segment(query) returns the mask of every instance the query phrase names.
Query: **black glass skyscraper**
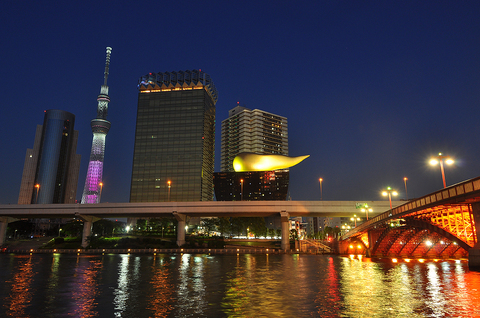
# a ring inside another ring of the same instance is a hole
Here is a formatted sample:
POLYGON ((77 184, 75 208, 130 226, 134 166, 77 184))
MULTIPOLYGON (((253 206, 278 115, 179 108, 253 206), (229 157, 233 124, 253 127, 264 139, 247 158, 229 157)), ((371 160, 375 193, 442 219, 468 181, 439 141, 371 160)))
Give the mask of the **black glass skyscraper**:
POLYGON ((213 200, 213 180, 214 158, 215 128, 215 107, 218 97, 218 93, 209 75, 199 70, 186 71, 150 73, 140 78, 138 84, 139 91, 134 152, 130 198, 130 202, 189 201, 208 201, 213 200))
POLYGON ((80 159, 80 155, 75 154, 76 150, 78 135, 78 131, 74 131, 75 116, 71 113, 60 110, 46 110, 43 125, 38 125, 33 149, 27 149, 19 197, 18 204, 29 204, 70 203, 74 203, 76 194, 80 159))

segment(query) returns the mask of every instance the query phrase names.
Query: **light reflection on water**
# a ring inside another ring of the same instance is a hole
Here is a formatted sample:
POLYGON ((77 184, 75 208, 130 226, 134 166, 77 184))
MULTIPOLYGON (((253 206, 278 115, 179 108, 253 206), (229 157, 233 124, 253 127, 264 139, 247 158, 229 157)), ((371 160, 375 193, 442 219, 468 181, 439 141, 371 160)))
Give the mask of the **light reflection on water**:
POLYGON ((480 316, 480 273, 469 271, 466 262, 443 261, 407 262, 400 260, 396 263, 386 260, 375 261, 365 258, 305 255, 200 255, 188 254, 166 255, 85 255, 45 254, 41 255, 0 255, 0 280, 5 282, 0 288, 0 317, 57 317, 61 316, 80 317, 389 317, 469 317, 480 316))

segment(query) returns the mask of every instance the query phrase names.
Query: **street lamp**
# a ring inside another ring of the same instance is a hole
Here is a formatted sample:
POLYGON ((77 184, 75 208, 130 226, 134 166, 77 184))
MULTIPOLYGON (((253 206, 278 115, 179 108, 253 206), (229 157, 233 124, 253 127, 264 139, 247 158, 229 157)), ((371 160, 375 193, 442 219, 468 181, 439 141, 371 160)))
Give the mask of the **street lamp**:
POLYGON ((99 184, 100 188, 99 195, 97 201, 97 203, 100 203, 102 193, 103 187, 103 182, 100 182, 99 184))
POLYGON ((36 195, 35 204, 37 204, 38 200, 38 195, 40 186, 38 183, 35 185, 36 191, 36 195))
POLYGON ((399 195, 398 194, 396 191, 391 189, 391 187, 387 187, 387 189, 382 192, 383 197, 388 195, 390 204, 390 209, 392 209, 392 203, 391 201, 392 195, 395 196, 399 195))
POLYGON ((354 225, 356 228, 357 225, 356 223, 358 219, 359 222, 361 219, 355 215, 353 215, 355 216, 351 218, 351 221, 354 221, 354 225))
POLYGON ((170 201, 170 197, 171 185, 171 181, 169 180, 167 181, 168 189, 168 201, 170 201))
POLYGON ((430 158, 430 164, 433 165, 437 165, 439 162, 442 175, 443 183, 444 188, 446 188, 446 183, 444 169, 444 160, 446 164, 450 165, 454 163, 454 160, 449 156, 445 156, 441 154, 443 153, 439 153, 438 156, 430 158))
POLYGON ((373 212, 373 209, 367 206, 369 205, 365 204, 363 208, 361 208, 361 212, 365 212, 366 214, 366 219, 368 222, 368 212, 373 212))
POLYGON ((405 187, 406 195, 406 199, 408 202, 408 195, 407 186, 407 182, 408 178, 406 177, 403 178, 405 187))
POLYGON ((323 191, 322 186, 323 178, 319 178, 320 189, 321 199, 322 201, 323 199, 323 191))
POLYGON ((343 231, 343 235, 344 234, 349 231, 351 227, 349 225, 345 224, 346 225, 342 225, 341 227, 343 231))
POLYGON ((60 233, 62 230, 60 227, 59 230, 58 237, 60 237, 60 233))
POLYGON ((243 186, 244 180, 242 179, 240 180, 241 184, 241 201, 243 201, 243 186))

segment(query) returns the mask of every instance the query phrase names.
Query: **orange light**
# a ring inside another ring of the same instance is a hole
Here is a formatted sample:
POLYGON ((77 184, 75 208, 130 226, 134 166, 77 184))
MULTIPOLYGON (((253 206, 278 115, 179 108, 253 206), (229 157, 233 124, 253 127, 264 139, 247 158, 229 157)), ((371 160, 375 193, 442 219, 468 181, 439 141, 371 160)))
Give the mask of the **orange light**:
POLYGON ((399 261, 395 258, 393 258, 392 261, 393 263, 397 263, 399 261))
POLYGON ((363 247, 360 245, 358 245, 357 248, 360 249, 363 247))
POLYGON ((353 249, 353 245, 350 245, 349 248, 352 249, 353 249))

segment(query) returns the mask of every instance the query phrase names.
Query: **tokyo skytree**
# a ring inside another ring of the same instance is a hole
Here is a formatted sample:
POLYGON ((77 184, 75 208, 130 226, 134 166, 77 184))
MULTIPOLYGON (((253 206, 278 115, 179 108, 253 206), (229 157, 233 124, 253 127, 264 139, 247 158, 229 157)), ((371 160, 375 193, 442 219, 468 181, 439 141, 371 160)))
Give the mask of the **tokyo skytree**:
POLYGON ((111 47, 106 47, 106 62, 104 76, 104 83, 101 87, 101 91, 97 98, 98 103, 97 112, 97 117, 91 121, 91 125, 93 136, 92 146, 85 184, 81 202, 83 204, 92 204, 100 202, 103 185, 102 181, 105 143, 106 136, 112 124, 107 120, 108 106, 110 99, 108 95, 108 90, 107 81, 109 73, 110 57, 112 49, 111 47))

